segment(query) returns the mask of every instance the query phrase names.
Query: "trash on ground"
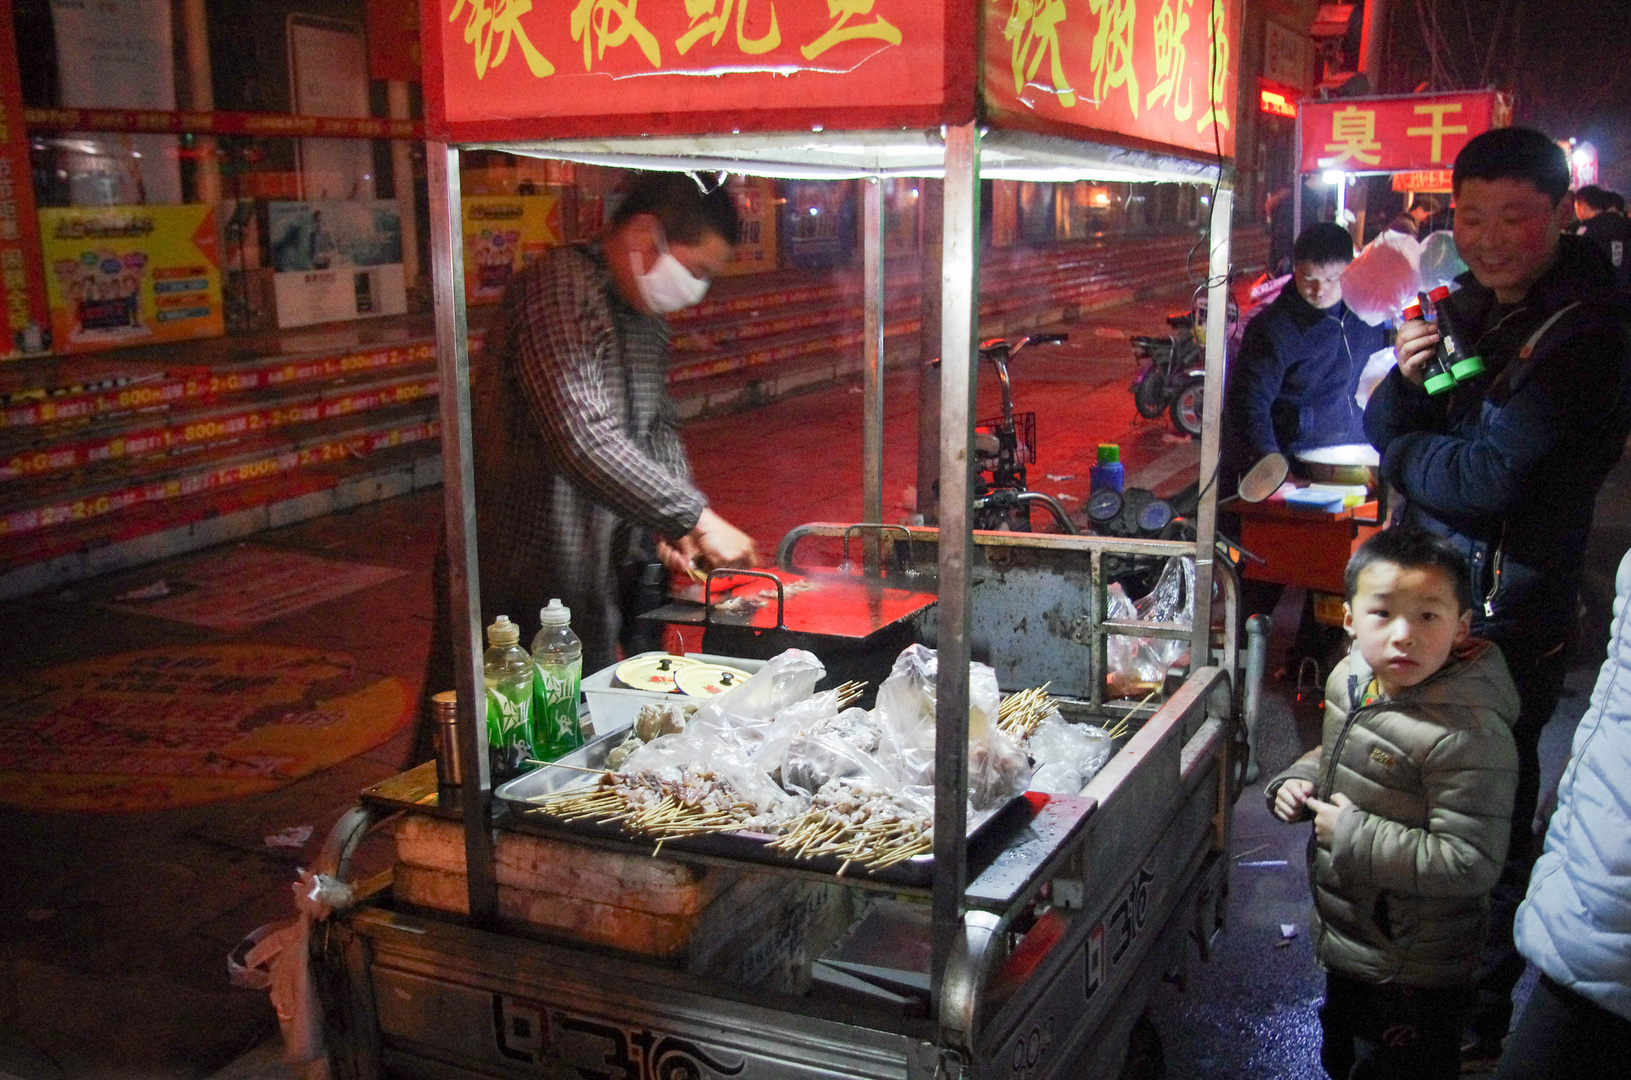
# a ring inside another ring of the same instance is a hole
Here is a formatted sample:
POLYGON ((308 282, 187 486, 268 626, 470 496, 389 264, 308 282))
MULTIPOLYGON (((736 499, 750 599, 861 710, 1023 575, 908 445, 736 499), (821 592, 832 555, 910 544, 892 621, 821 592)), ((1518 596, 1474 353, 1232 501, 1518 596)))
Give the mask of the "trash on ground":
POLYGON ((297 848, 303 848, 310 839, 314 831, 314 826, 307 824, 285 828, 272 835, 267 835, 264 840, 267 847, 297 848))

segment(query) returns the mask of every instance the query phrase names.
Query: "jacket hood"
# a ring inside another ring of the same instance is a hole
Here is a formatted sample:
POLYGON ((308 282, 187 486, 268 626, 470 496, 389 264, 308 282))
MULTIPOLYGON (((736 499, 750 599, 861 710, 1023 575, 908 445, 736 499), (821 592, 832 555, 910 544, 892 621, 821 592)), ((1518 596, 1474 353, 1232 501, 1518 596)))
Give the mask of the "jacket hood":
MULTIPOLYGON (((1454 650, 1445 665, 1423 682, 1407 689, 1392 700, 1402 705, 1470 707, 1490 710, 1510 728, 1519 710, 1519 699, 1500 650, 1493 642, 1479 638, 1470 638, 1454 650)), ((1342 682, 1350 713, 1357 704, 1374 673, 1355 646, 1333 674, 1348 668, 1342 682)))

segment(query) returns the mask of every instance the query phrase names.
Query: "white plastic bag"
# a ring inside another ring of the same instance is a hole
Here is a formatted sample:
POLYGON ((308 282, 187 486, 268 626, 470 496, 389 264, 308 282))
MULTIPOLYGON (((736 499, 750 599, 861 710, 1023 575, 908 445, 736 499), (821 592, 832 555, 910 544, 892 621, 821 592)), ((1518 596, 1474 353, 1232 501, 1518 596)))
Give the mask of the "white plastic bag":
POLYGON ((1064 794, 1076 794, 1108 760, 1112 752, 1112 740, 1108 731, 1096 725, 1068 723, 1056 713, 1043 720, 1026 744, 1035 765, 1030 790, 1064 794))
POLYGON ((1469 268, 1460 257, 1451 232, 1446 229, 1431 233, 1422 243, 1419 264, 1419 274, 1422 291, 1430 291, 1437 287, 1450 285, 1469 268))
POLYGON ((1390 319, 1397 318, 1403 309, 1421 290, 1419 271, 1421 245, 1414 237, 1389 230, 1383 232, 1360 252, 1344 271, 1341 277, 1343 300, 1354 313, 1369 325, 1377 326, 1390 319))

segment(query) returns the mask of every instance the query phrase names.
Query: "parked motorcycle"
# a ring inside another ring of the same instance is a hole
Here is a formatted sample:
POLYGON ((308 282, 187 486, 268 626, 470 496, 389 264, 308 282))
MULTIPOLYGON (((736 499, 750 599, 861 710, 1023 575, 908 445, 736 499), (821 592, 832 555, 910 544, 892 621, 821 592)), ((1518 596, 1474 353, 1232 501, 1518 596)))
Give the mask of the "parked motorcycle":
POLYGON ((1014 342, 994 338, 980 344, 979 358, 993 364, 1001 394, 1002 413, 999 417, 977 422, 975 436, 976 465, 979 471, 972 507, 974 529, 1032 531, 1030 516, 1032 506, 1040 504, 1050 511, 1060 532, 1074 534, 1078 531, 1061 504, 1048 494, 1027 490, 1026 466, 1036 462, 1036 413, 1015 414, 1008 364, 1023 349, 1038 345, 1062 343, 1069 339, 1067 334, 1039 334, 1023 337, 1014 342))
MULTIPOLYGON (((1168 315, 1166 320, 1172 332, 1167 337, 1136 335, 1131 339, 1135 356, 1142 364, 1130 387, 1139 416, 1154 420, 1166 412, 1178 433, 1200 437, 1205 388, 1206 286, 1196 288, 1189 311, 1168 315)), ((1265 273, 1249 279, 1242 274, 1231 276, 1226 321, 1226 347, 1232 356, 1244 328, 1251 318, 1278 295, 1288 278, 1269 278, 1265 273)))

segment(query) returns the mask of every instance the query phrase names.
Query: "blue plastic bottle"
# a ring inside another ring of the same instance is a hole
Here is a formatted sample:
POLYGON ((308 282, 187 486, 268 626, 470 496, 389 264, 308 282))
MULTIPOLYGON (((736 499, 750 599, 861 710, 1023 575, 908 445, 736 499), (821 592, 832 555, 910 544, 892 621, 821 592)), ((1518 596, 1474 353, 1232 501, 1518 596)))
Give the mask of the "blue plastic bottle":
POLYGON ((1097 463, 1090 467, 1090 494, 1106 487, 1119 493, 1123 491, 1124 477, 1124 468, 1119 459, 1119 445, 1106 443, 1097 447, 1097 463))

